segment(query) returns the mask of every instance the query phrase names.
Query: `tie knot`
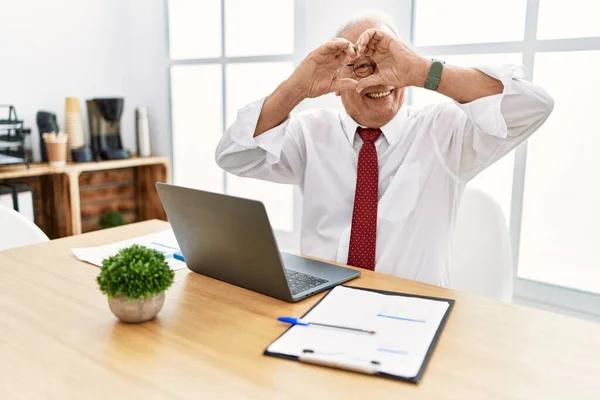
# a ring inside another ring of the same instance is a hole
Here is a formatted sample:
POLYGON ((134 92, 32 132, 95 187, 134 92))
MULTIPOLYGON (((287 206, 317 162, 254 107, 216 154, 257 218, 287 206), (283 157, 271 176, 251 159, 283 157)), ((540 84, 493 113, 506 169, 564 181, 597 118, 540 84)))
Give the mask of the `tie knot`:
POLYGON ((364 142, 369 142, 373 143, 379 136, 382 133, 380 129, 367 128, 363 128, 359 127, 358 129, 358 133, 363 141, 364 142))

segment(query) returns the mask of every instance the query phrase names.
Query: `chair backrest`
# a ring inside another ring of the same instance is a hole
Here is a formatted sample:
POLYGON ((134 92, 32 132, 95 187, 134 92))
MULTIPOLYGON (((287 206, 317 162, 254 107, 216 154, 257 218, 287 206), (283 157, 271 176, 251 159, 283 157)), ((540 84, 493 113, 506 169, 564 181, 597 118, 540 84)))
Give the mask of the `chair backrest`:
POLYGON ((32 222, 18 212, 0 204, 0 250, 4 250, 17 247, 44 242, 49 240, 46 234, 32 222))
POLYGON ((457 217, 451 252, 450 275, 450 286, 454 289, 474 294, 481 295, 503 301, 511 301, 513 292, 513 275, 512 254, 508 226, 500 207, 490 196, 481 191, 473 189, 466 189, 462 198, 457 217))

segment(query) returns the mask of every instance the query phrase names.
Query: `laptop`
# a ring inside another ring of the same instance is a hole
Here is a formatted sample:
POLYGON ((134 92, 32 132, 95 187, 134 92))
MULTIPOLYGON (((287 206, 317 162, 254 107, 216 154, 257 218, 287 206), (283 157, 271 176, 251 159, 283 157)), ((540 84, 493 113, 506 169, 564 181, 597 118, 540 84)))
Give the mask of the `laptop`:
POLYGON ((197 273, 288 302, 295 302, 360 276, 360 271, 310 259, 279 251, 263 202, 161 183, 156 183, 157 190, 188 268, 197 273))

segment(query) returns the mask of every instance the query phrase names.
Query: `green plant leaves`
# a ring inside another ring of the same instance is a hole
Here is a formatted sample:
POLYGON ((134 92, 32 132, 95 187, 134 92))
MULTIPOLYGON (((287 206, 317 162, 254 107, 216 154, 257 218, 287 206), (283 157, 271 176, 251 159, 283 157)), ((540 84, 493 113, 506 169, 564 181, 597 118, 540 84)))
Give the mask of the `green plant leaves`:
POLYGON ((99 220, 99 224, 102 229, 105 229, 114 227, 124 225, 126 222, 122 214, 118 212, 109 212, 102 215, 99 220))
POLYGON ((124 295, 129 299, 138 299, 146 297, 152 297, 169 288, 174 280, 174 273, 169 266, 161 252, 139 245, 133 245, 119 251, 118 253, 103 260, 103 265, 97 280, 101 292, 110 297, 124 295))

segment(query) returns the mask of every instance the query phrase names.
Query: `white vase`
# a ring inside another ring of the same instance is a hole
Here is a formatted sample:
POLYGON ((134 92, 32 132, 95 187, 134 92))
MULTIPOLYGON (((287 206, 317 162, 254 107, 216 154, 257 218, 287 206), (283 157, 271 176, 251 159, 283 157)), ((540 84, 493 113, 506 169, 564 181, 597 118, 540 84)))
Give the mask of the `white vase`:
POLYGON ((154 319, 161 309, 164 303, 165 295, 164 291, 151 298, 145 298, 132 300, 128 300, 125 296, 120 296, 108 299, 109 308, 118 319, 126 323, 142 323, 154 319))
POLYGON ((147 157, 151 156, 150 138, 148 113, 148 109, 145 107, 140 107, 136 109, 136 133, 137 141, 138 157, 147 157))

